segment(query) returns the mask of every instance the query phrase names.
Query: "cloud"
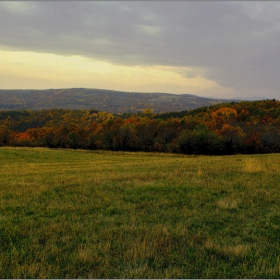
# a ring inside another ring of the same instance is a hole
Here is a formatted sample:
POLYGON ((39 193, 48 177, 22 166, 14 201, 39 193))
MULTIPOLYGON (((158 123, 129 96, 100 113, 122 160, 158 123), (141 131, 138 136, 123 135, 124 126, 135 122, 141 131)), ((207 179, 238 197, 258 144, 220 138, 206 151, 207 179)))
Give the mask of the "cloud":
POLYGON ((4 88, 35 88, 40 89, 53 87, 63 88, 72 87, 92 87, 108 89, 113 88, 114 90, 137 91, 185 93, 187 92, 197 94, 211 92, 214 88, 217 96, 217 92, 225 92, 225 89, 220 87, 214 82, 199 76, 190 77, 184 76, 180 73, 187 73, 191 70, 183 67, 169 66, 122 66, 78 56, 71 56, 65 57, 58 55, 44 53, 22 52, 0 51, 0 65, 1 86, 4 88), (17 87, 15 81, 17 81, 17 87))
POLYGON ((71 1, 47 2, 43 1, 29 2, 9 2, 0 2, 0 49, 49 53, 66 56, 76 55, 104 61, 115 65, 132 66, 149 66, 160 65, 168 67, 175 67, 183 76, 192 77, 202 77, 215 82, 224 88, 233 89, 237 92, 256 95, 262 95, 267 93, 274 97, 279 97, 280 80, 278 76, 280 61, 280 4, 276 2, 268 2, 196 1, 151 1, 133 2, 125 1, 79 2, 71 1))

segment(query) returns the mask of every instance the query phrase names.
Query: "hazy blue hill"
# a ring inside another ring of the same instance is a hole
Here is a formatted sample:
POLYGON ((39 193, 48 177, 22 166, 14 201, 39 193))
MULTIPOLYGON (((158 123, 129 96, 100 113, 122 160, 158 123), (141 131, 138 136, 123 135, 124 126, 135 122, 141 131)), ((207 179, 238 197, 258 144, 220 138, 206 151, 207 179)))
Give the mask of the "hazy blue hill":
POLYGON ((106 111, 114 113, 133 112, 142 111, 147 108, 151 108, 156 113, 178 111, 193 109, 204 106, 212 105, 223 102, 227 102, 230 100, 204 98, 189 94, 182 94, 182 95, 163 93, 151 93, 129 92, 97 89, 75 88, 69 89, 59 89, 37 90, 0 90, 0 110, 11 110, 28 109, 35 110, 55 108, 72 109, 95 109, 101 111, 106 111))

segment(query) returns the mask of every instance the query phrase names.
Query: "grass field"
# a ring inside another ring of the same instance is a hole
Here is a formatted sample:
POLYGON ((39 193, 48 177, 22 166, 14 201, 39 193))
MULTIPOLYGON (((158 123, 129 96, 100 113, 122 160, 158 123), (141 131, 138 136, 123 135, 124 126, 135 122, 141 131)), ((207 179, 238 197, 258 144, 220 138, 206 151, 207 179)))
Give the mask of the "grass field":
POLYGON ((53 150, 38 148, 0 148, 0 278, 280 278, 280 155, 276 154, 265 155, 209 156, 188 156, 164 154, 66 150, 53 150))

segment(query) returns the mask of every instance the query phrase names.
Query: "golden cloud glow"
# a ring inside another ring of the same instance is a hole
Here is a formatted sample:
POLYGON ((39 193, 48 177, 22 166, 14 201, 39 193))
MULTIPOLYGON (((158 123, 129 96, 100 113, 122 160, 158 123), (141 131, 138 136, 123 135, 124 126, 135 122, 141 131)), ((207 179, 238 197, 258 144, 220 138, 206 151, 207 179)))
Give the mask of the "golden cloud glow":
POLYGON ((222 88, 215 82, 207 79, 197 74, 190 77, 181 73, 188 73, 197 72, 197 69, 194 70, 186 67, 152 66, 130 66, 116 65, 79 56, 62 56, 51 54, 27 52, 22 52, 0 51, 0 66, 1 87, 8 89, 26 89, 70 88, 75 87, 98 88, 106 89, 130 91, 178 93, 186 93, 206 95, 211 92, 215 96, 219 96, 219 92, 225 94, 225 89, 228 93, 232 90, 222 88))

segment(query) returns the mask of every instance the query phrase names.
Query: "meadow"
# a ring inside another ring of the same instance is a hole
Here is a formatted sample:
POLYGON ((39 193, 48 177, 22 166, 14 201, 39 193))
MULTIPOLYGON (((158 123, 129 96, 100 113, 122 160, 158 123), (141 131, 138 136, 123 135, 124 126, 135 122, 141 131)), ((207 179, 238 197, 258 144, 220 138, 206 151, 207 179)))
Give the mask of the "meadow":
POLYGON ((1 147, 0 155, 0 278, 280 278, 280 189, 280 154, 220 156, 192 156, 158 153, 94 151, 70 150, 39 148, 17 148, 1 147))

